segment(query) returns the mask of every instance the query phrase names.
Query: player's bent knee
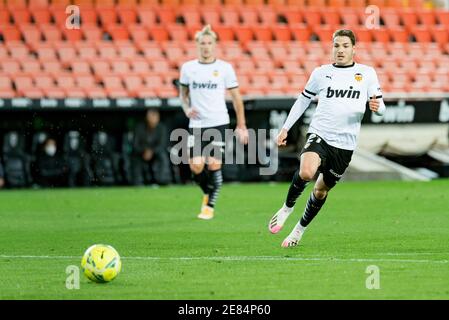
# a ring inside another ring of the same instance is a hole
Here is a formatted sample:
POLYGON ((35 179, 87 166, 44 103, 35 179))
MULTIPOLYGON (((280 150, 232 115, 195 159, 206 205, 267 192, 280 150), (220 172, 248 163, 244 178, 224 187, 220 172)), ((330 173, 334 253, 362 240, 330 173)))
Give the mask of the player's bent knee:
POLYGON ((300 178, 305 181, 310 181, 314 178, 315 174, 316 173, 312 171, 314 170, 308 169, 301 169, 299 173, 300 178))
POLYGON ((204 168, 204 164, 190 164, 190 170, 195 174, 197 174, 201 173, 201 172, 204 168))

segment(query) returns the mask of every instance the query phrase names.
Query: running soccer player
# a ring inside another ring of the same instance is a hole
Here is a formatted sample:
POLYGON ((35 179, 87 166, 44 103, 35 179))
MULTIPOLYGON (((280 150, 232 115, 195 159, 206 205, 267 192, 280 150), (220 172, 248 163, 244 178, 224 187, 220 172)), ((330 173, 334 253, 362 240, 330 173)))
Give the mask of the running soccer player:
POLYGON ((369 101, 369 109, 379 115, 384 114, 385 108, 380 87, 376 73, 372 67, 354 62, 355 46, 356 41, 354 33, 350 30, 336 30, 333 36, 333 53, 334 63, 320 66, 314 69, 304 89, 294 104, 277 138, 277 144, 281 146, 285 145, 288 131, 301 116, 309 105, 313 97, 318 96, 318 103, 307 133, 307 141, 300 153, 300 168, 295 172, 284 203, 282 207, 271 219, 268 226, 271 233, 278 233, 282 228, 286 220, 293 211, 296 201, 310 181, 319 173, 312 192, 308 200, 302 217, 282 243, 282 247, 290 247, 297 246, 307 227, 323 206, 327 198, 329 190, 333 188, 343 175, 350 162, 360 129, 361 123, 366 107, 366 102, 369 101))
POLYGON ((181 68, 180 79, 181 88, 180 95, 184 112, 189 119, 189 164, 194 179, 203 191, 203 198, 201 211, 197 218, 208 220, 214 218, 214 209, 223 180, 221 170, 225 144, 225 131, 229 126, 230 120, 225 100, 226 90, 230 92, 237 119, 236 133, 240 142, 246 144, 248 140, 243 101, 240 94, 236 75, 232 65, 215 57, 215 51, 217 36, 212 30, 209 24, 197 32, 195 36, 199 57, 183 64, 181 68), (211 150, 210 154, 202 151, 211 150))

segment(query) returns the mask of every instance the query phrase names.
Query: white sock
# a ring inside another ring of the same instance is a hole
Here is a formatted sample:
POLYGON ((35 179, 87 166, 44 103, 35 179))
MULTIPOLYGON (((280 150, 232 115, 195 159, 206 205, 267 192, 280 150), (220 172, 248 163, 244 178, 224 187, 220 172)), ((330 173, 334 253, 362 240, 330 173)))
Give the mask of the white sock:
POLYGON ((307 227, 302 226, 300 222, 298 222, 295 227, 296 229, 302 233, 304 233, 307 227))

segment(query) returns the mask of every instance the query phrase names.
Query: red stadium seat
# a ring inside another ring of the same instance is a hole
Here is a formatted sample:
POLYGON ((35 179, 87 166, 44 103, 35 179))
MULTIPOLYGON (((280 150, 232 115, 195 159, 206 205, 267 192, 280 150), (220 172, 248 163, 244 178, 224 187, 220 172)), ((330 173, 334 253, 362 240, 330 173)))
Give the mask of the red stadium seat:
POLYGON ((137 42, 148 41, 149 39, 149 33, 145 27, 143 25, 139 24, 130 24, 132 25, 128 25, 128 31, 132 40, 137 43, 137 42))
POLYGON ((181 42, 190 40, 189 39, 189 38, 187 30, 184 26, 177 24, 170 24, 172 25, 167 25, 166 28, 167 30, 171 40, 181 42))
POLYGON ((399 13, 394 9, 389 8, 385 8, 380 11, 380 13, 381 17, 386 27, 390 28, 400 26, 401 21, 399 13))
POLYGON ((390 42, 390 34, 388 33, 388 29, 384 28, 385 27, 381 27, 377 29, 372 29, 372 32, 374 40, 378 42, 386 43, 390 42))
POLYGON ((106 26, 112 24, 116 24, 118 19, 117 18, 117 14, 115 10, 115 8, 111 7, 112 8, 108 8, 100 7, 102 8, 97 8, 97 14, 103 26, 106 26))
POLYGON ((257 10, 256 12, 256 7, 246 6, 244 6, 240 8, 239 12, 240 18, 243 24, 251 25, 251 26, 260 24, 259 23, 259 18, 257 10))
POLYGON ((421 9, 420 11, 419 9, 419 15, 418 15, 420 23, 424 25, 431 26, 435 26, 433 25, 437 24, 437 18, 434 10, 425 10, 421 9))
POLYGON ((298 9, 287 7, 285 11, 282 13, 286 20, 288 25, 303 23, 303 16, 302 11, 301 11, 298 9))
POLYGON ((333 27, 327 26, 318 26, 314 29, 314 33, 318 36, 320 41, 326 43, 331 43, 332 41, 332 37, 335 30, 333 27))
POLYGON ((15 6, 13 10, 10 10, 11 15, 16 25, 19 25, 25 23, 31 23, 31 15, 28 9, 26 8, 17 8, 15 6))
POLYGON ((316 25, 317 26, 321 25, 321 11, 317 9, 308 9, 303 11, 303 16, 306 23, 309 27, 313 29, 316 25))
POLYGON ((107 31, 110 35, 113 40, 113 41, 128 40, 131 38, 127 29, 124 25, 110 25, 106 27, 107 31))
POLYGON ((360 18, 361 16, 358 10, 356 9, 351 9, 343 8, 339 10, 343 25, 354 26, 356 26, 361 24, 360 18))
MULTIPOLYGON (((307 2, 309 7, 316 8, 321 8, 326 7, 326 0, 308 0, 307 2)), ((332 1, 334 0, 329 0, 332 1)))
POLYGON ((275 10, 273 10, 273 8, 265 6, 262 6, 257 8, 258 13, 261 23, 267 25, 272 25, 277 24, 277 14, 275 10))
POLYGON ((234 29, 234 33, 240 43, 244 45, 249 41, 252 41, 254 38, 254 32, 252 28, 247 26, 235 26, 234 29))
POLYGON ((371 1, 366 2, 365 0, 348 0, 347 2, 347 6, 351 8, 364 8, 368 5, 370 5, 372 4, 371 1))
POLYGON ((62 35, 61 30, 60 28, 54 25, 50 24, 46 24, 44 25, 40 25, 40 28, 45 41, 59 41, 62 39, 62 35))

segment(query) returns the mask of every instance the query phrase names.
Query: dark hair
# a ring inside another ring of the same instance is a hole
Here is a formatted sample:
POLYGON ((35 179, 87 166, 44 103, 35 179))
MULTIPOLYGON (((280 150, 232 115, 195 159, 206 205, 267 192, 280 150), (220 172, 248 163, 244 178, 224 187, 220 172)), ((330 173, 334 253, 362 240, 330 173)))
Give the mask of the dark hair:
POLYGON ((354 34, 352 30, 344 29, 340 29, 336 31, 335 31, 332 38, 333 40, 338 36, 345 36, 349 37, 352 43, 352 45, 355 45, 356 41, 355 35, 354 34))

